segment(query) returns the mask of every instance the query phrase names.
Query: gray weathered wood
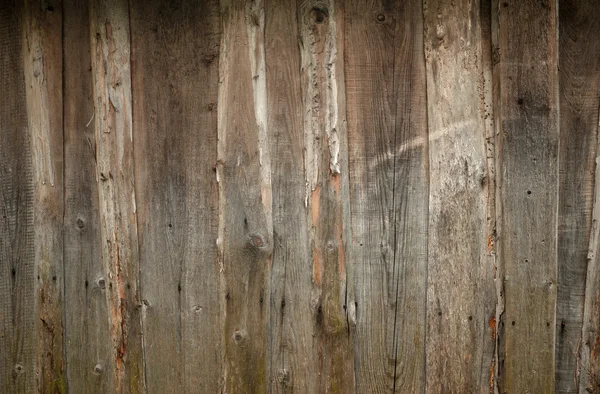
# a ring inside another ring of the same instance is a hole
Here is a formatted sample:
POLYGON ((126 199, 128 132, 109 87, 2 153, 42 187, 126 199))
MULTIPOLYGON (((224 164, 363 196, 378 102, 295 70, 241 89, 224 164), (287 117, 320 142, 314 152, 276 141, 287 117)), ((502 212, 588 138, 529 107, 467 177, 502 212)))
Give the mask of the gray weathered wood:
MULTIPOLYGON (((556 323, 556 393, 574 393, 578 391, 579 375, 587 382, 588 369, 591 365, 579 365, 579 348, 586 352, 586 332, 582 343, 582 332, 586 278, 588 263, 587 254, 590 238, 594 184, 595 162, 597 151, 598 118, 600 83, 600 11, 597 2, 566 0, 559 2, 559 35, 560 131, 558 233, 558 277, 556 323)), ((590 286, 595 287, 595 282, 587 282, 590 286)), ((589 264, 596 264, 594 259, 589 264)))
POLYGON ((489 392, 495 340, 490 330, 489 320, 495 315, 496 295, 493 279, 493 263, 489 257, 489 239, 494 235, 488 198, 493 197, 495 190, 489 187, 487 138, 491 135, 491 124, 485 120, 492 108, 486 107, 485 72, 482 58, 486 48, 481 35, 480 4, 476 2, 439 0, 424 2, 426 55, 427 63, 427 90, 430 167, 429 230, 427 362, 427 387, 430 392, 489 392))
POLYGON ((22 50, 21 7, 17 5, 17 1, 5 1, 0 3, 0 88, 2 92, 0 99, 0 362, 0 393, 28 393, 34 391, 35 374, 34 291, 34 264, 35 260, 33 216, 33 178, 31 164, 31 150, 28 130, 22 50))
POLYGON ((218 61, 220 38, 219 3, 212 1, 195 2, 183 1, 145 1, 131 3, 132 66, 133 82, 136 195, 139 228, 142 296, 145 307, 144 319, 145 363, 147 370, 147 388, 150 393, 185 392, 219 393, 221 367, 219 268, 217 263, 218 193, 214 169, 217 159, 217 125, 218 61))
POLYGON ((108 359, 103 373, 111 374, 116 392, 138 393, 145 391, 145 382, 142 345, 141 312, 143 308, 139 295, 139 264, 134 172, 131 89, 129 17, 128 4, 125 0, 93 0, 90 5, 90 32, 93 88, 95 140, 96 146, 96 177, 99 204, 100 242, 102 261, 102 276, 96 279, 99 290, 104 296, 109 310, 110 352, 103 356, 108 359))
POLYGON ((421 2, 415 1, 386 3, 356 1, 346 5, 346 86, 348 97, 348 121, 352 232, 351 260, 354 265, 355 303, 349 305, 356 320, 356 392, 425 392, 425 321, 428 189, 427 131, 422 13, 421 2))
POLYGON ((504 283, 505 305, 501 330, 503 345, 503 356, 500 373, 502 377, 500 392, 521 392, 544 393, 554 391, 555 360, 554 355, 557 264, 558 150, 558 101, 556 4, 552 2, 507 2, 499 4, 499 60, 500 130, 501 146, 499 174, 501 175, 502 232, 499 240, 505 272, 504 283))

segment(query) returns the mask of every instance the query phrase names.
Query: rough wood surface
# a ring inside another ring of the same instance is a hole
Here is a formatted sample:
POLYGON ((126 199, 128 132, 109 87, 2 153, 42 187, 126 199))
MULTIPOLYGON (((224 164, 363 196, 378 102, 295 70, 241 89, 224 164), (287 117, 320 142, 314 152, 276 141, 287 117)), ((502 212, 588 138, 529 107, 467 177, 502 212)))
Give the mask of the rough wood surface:
POLYGON ((35 260, 33 214, 33 178, 31 164, 31 148, 28 130, 22 45, 21 8, 16 1, 5 1, 0 3, 0 87, 2 94, 0 101, 0 393, 28 393, 34 391, 35 377, 34 291, 34 264, 35 260))
POLYGON ((419 1, 402 2, 353 2, 346 7, 346 70, 348 105, 349 160, 351 185, 350 198, 352 225, 352 241, 351 260, 354 264, 355 304, 349 304, 356 316, 356 368, 357 392, 425 392, 425 285, 426 281, 428 169, 425 82, 425 67, 423 53, 422 7, 419 1))
POLYGON ((557 271, 558 144, 558 100, 556 3, 545 2, 503 2, 499 7, 499 22, 500 136, 502 145, 500 157, 502 220, 503 232, 500 239, 505 275, 504 280, 505 308, 502 321, 503 351, 501 392, 522 392, 542 393, 554 391, 555 360, 554 356, 557 271))
POLYGON ((139 261, 134 172, 131 87, 129 15, 128 4, 123 0, 93 0, 90 6, 90 35, 93 82, 94 118, 96 153, 96 179, 98 190, 102 276, 96 279, 99 289, 104 295, 109 310, 110 339, 111 347, 103 374, 111 374, 116 392, 136 393, 145 391, 145 382, 142 343, 141 314, 144 307, 140 299, 139 282, 139 261))
POLYGON ((131 3, 132 59, 136 180, 136 196, 139 227, 142 301, 144 305, 145 364, 148 371, 147 388, 149 393, 186 392, 219 392, 221 361, 219 275, 216 243, 218 227, 218 192, 214 169, 217 159, 217 124, 218 58, 220 41, 219 4, 213 1, 193 2, 146 1, 131 3))
POLYGON ((29 136, 31 145, 34 192, 35 266, 34 270, 36 358, 36 391, 41 392, 66 392, 63 314, 63 209, 63 157, 62 82, 62 18, 60 1, 39 2, 25 1, 22 42, 29 136))
MULTIPOLYGON (((578 393, 579 374, 585 382, 579 391, 586 389, 598 372, 597 367, 590 377, 588 368, 593 369, 592 364, 579 364, 579 349, 590 350, 587 333, 582 331, 586 282, 594 190, 594 177, 597 148, 598 118, 600 83, 600 12, 595 1, 576 1, 567 0, 559 2, 559 35, 560 131, 558 233, 558 277, 556 323, 556 393, 578 393)), ((587 281, 591 289, 595 286, 593 273, 587 281)), ((597 264, 595 260, 590 260, 590 266, 597 264)))
POLYGON ((488 224, 488 195, 493 195, 494 189, 489 190, 489 178, 487 165, 489 124, 486 119, 491 109, 486 107, 485 95, 482 33, 479 3, 468 1, 428 1, 424 2, 425 28, 425 50, 427 62, 427 91, 429 138, 430 184, 429 207, 429 253, 427 299, 427 389, 432 392, 490 392, 490 368, 493 364, 494 339, 488 322, 495 314, 496 297, 488 246, 493 230, 488 224))

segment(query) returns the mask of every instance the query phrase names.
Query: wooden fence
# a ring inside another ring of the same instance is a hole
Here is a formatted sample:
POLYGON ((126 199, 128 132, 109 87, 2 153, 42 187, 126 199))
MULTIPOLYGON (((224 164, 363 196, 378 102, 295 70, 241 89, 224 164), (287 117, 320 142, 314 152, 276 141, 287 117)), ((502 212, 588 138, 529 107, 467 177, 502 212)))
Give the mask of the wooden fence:
POLYGON ((593 0, 305 0, 140 1, 128 0, 7 0, 0 5, 0 393, 264 393, 600 393, 600 173, 597 169, 600 92, 600 4, 593 0))

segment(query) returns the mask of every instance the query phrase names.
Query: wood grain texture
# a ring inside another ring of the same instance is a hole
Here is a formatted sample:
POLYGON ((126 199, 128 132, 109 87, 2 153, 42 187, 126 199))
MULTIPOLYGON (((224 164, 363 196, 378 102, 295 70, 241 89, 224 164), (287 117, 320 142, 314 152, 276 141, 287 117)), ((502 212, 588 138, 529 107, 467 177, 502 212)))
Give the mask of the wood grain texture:
POLYGON ((423 40, 422 7, 419 1, 395 2, 356 2, 348 3, 346 11, 346 69, 348 104, 348 124, 351 192, 350 201, 352 224, 352 239, 351 260, 354 265, 355 298, 356 318, 356 392, 425 392, 425 309, 426 289, 428 185, 427 129, 423 40))
POLYGON ((111 351, 109 311, 104 292, 97 280, 104 276, 100 243, 100 226, 98 204, 98 189, 96 179, 96 143, 93 119, 94 113, 89 35, 90 31, 88 2, 84 0, 64 0, 63 5, 63 64, 64 155, 64 216, 65 320, 68 391, 93 393, 116 392, 115 382, 110 372, 116 363, 110 356, 111 351))
POLYGON ((0 393, 28 393, 34 391, 35 379, 35 361, 34 305, 35 293, 31 291, 35 283, 34 265, 35 261, 33 212, 34 208, 32 163, 30 141, 28 129, 22 45, 22 8, 16 1, 0 2, 0 86, 2 93, 0 100, 0 364, 0 393))
POLYGON ((557 18, 556 4, 552 2, 502 2, 499 8, 499 59, 501 146, 500 158, 502 221, 503 230, 500 241, 505 272, 504 282, 505 308, 502 320, 503 355, 500 361, 502 378, 500 392, 553 392, 555 385, 555 360, 554 356, 557 261, 558 151, 559 135, 558 131, 557 18))
POLYGON ((145 391, 145 381, 142 344, 141 315, 143 308, 140 298, 139 281, 139 260, 134 171, 129 28, 129 14, 127 1, 121 0, 93 0, 90 5, 90 32, 93 86, 95 140, 96 146, 96 179, 98 190, 102 276, 97 279, 97 283, 104 295, 109 310, 110 340, 111 346, 104 373, 111 374, 116 392, 136 393, 145 391))
POLYGON ((221 7, 223 29, 219 60, 218 145, 217 179, 219 184, 219 232, 218 243, 221 268, 223 361, 224 392, 236 392, 259 393, 267 390, 269 376, 268 365, 268 338, 270 289, 269 284, 273 243, 272 226, 271 171, 267 136, 265 60, 264 55, 264 6, 262 2, 228 1, 222 0, 221 7))
MULTIPOLYGON (((556 374, 555 393, 578 393, 578 374, 583 378, 584 384, 579 391, 586 389, 595 378, 590 375, 592 364, 579 364, 579 348, 586 352, 591 344, 586 332, 582 332, 586 283, 594 191, 594 176, 597 151, 598 118, 600 83, 600 11, 594 1, 559 1, 559 39, 560 129, 558 233, 558 277, 556 323, 556 374)), ((587 281, 591 288, 595 287, 595 282, 587 281)), ((594 266, 594 259, 589 264, 594 266)), ((599 372, 597 368, 593 375, 599 372)))
POLYGON ((184 392, 218 392, 220 385, 221 358, 219 276, 216 241, 218 228, 218 192, 214 167, 217 160, 217 123, 218 61, 220 38, 219 3, 213 1, 193 2, 146 1, 131 3, 132 58, 136 187, 140 246, 142 299, 144 304, 144 334, 148 393, 184 392))
POLYGON ((489 187, 487 139, 491 133, 491 125, 487 122, 486 91, 483 57, 483 45, 479 2, 442 0, 424 2, 425 30, 425 50, 427 62, 427 90, 430 166, 428 298, 427 359, 427 390, 433 392, 489 392, 495 342, 488 322, 495 315, 496 295, 493 279, 493 263, 490 259, 489 240, 493 235, 488 199, 496 191, 489 187))
POLYGON ((24 6, 23 37, 23 55, 26 90, 27 111, 32 157, 34 188, 35 264, 35 318, 36 354, 36 390, 40 392, 66 392, 63 313, 64 278, 63 253, 63 139, 62 76, 62 18, 60 1, 43 2, 27 1, 24 6))

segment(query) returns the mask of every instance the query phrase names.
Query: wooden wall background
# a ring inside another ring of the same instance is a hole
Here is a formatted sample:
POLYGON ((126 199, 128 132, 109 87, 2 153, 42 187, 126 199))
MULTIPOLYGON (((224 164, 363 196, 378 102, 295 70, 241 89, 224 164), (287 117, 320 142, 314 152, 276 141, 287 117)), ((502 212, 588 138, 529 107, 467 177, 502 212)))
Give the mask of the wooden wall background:
POLYGON ((600 4, 593 0, 346 0, 147 1, 121 0, 10 0, 0 3, 0 392, 5 393, 216 393, 285 392, 308 393, 600 393, 600 181, 598 141, 600 94, 600 4))

